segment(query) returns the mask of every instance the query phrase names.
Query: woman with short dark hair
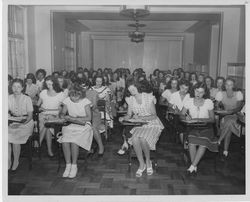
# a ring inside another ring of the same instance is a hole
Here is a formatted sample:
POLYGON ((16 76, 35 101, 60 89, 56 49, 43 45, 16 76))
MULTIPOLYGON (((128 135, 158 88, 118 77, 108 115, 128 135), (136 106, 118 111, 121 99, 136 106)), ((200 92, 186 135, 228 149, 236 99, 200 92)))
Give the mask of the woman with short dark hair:
POLYGON ((37 85, 36 84, 36 80, 34 74, 30 73, 28 74, 27 75, 25 81, 25 91, 24 89, 25 94, 31 97, 33 105, 37 105, 36 104, 38 100, 39 89, 37 85))
MULTIPOLYGON (((182 110, 183 119, 190 120, 194 120, 201 121, 209 123, 214 123, 214 110, 213 112, 214 107, 213 103, 209 98, 209 92, 204 83, 197 83, 194 87, 194 95, 187 102, 186 101, 182 110)), ((188 173, 197 172, 197 166, 205 152, 207 148, 208 149, 213 152, 218 152, 218 146, 216 137, 214 136, 214 132, 213 127, 206 129, 197 129, 195 128, 190 131, 188 136, 189 148, 190 157, 191 161, 191 166, 187 169, 188 173)))

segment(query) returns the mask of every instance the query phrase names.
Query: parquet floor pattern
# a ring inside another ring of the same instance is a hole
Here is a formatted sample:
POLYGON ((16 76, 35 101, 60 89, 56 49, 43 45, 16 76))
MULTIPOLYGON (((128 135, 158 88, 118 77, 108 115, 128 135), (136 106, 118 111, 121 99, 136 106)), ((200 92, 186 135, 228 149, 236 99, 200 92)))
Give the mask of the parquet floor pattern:
MULTIPOLYGON (((189 165, 185 163, 183 156, 183 151, 181 145, 169 141, 168 135, 162 133, 158 148, 158 164, 156 172, 151 176, 147 176, 145 172, 141 178, 135 178, 135 173, 138 167, 137 159, 133 159, 130 172, 128 169, 128 162, 127 155, 119 156, 116 154, 122 142, 120 129, 113 132, 113 133, 105 144, 105 154, 101 159, 94 155, 92 158, 88 158, 87 161, 79 160, 77 177, 73 179, 65 179, 61 177, 64 170, 64 163, 57 174, 57 160, 49 160, 46 156, 42 156, 42 161, 37 156, 33 157, 33 167, 30 172, 28 168, 28 162, 26 158, 21 158, 19 167, 16 173, 9 173, 8 178, 8 189, 9 195, 191 195, 214 194, 245 194, 245 163, 244 158, 239 162, 239 157, 240 153, 236 151, 232 152, 230 158, 225 162, 218 160, 216 173, 214 169, 214 161, 209 159, 204 160, 199 164, 197 176, 187 176, 185 171, 189 165)), ((42 153, 46 155, 46 147, 42 153)))

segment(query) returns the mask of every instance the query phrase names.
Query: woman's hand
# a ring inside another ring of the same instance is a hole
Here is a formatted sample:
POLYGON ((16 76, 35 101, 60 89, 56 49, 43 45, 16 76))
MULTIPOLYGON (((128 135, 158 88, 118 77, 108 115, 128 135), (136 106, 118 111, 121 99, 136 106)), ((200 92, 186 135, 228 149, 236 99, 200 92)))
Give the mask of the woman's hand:
POLYGON ((140 119, 140 117, 139 116, 135 114, 134 116, 133 114, 133 119, 140 119))
POLYGON ((192 120, 191 116, 190 115, 186 115, 185 119, 188 121, 192 120))
POLYGON ((9 126, 14 129, 15 129, 19 127, 20 125, 21 127, 21 123, 13 123, 9 126))
POLYGON ((65 115, 64 118, 66 121, 71 121, 71 117, 69 115, 65 115))

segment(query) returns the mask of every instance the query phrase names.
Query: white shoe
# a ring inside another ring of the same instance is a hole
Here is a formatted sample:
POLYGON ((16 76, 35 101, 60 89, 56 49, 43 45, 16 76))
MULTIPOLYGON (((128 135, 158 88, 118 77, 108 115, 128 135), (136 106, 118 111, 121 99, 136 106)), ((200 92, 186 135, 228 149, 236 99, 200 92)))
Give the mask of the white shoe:
POLYGON ((70 172, 68 177, 71 178, 75 178, 77 173, 78 169, 76 164, 72 164, 70 172))
POLYGON ((125 153, 126 152, 122 149, 118 149, 120 150, 117 152, 119 155, 124 155, 125 153))
POLYGON ((66 166, 65 170, 63 174, 63 178, 65 178, 69 176, 71 169, 71 164, 66 164, 66 166))

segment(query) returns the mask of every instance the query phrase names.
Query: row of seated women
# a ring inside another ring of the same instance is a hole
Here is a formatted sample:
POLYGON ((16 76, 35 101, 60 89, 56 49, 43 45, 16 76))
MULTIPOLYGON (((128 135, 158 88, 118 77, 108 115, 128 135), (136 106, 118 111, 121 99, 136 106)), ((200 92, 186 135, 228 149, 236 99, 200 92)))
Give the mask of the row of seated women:
MULTIPOLYGON (((63 143, 63 147, 66 163, 66 168, 63 177, 75 177, 77 172, 77 167, 76 163, 77 159, 79 146, 89 150, 94 135, 99 147, 99 154, 103 154, 104 150, 101 140, 100 135, 99 113, 95 105, 97 96, 101 97, 102 93, 107 100, 110 99, 108 86, 105 86, 103 77, 99 75, 95 77, 95 85, 92 89, 86 79, 72 79, 71 87, 65 89, 63 86, 65 79, 63 75, 55 76, 49 76, 33 85, 43 83, 44 89, 39 94, 39 100, 34 96, 32 100, 36 104, 44 111, 39 115, 40 125, 40 142, 46 137, 49 157, 54 155, 51 149, 51 139, 53 130, 44 127, 44 123, 48 117, 57 114, 73 123, 63 129, 63 136, 58 140, 63 143), (93 112, 96 111, 91 119, 90 106, 93 112), (85 87, 89 89, 86 92, 81 89, 85 87), (83 138, 80 134, 87 133, 83 138), (92 128, 89 123, 92 119, 92 128), (73 83, 78 83, 78 85, 73 85, 73 83), (60 107, 63 102, 63 108, 60 107)), ((128 112, 126 116, 120 119, 120 121, 132 118, 145 120, 149 123, 141 127, 135 127, 130 131, 131 137, 128 142, 133 145, 140 165, 136 173, 137 178, 141 176, 143 171, 147 169, 147 175, 153 174, 152 165, 150 159, 150 150, 154 150, 162 130, 163 126, 156 114, 155 106, 156 100, 152 93, 153 87, 146 80, 142 70, 133 71, 133 76, 129 78, 129 73, 125 71, 128 75, 126 83, 128 94, 123 93, 128 107, 128 112), (145 155, 146 161, 143 160, 143 154, 145 155)), ((234 85, 234 81, 230 79, 226 79, 226 91, 221 91, 218 89, 215 98, 219 103, 223 103, 225 109, 228 110, 228 114, 221 122, 221 135, 219 140, 215 140, 214 135, 211 131, 195 132, 191 133, 189 140, 189 147, 191 160, 192 164, 188 170, 190 172, 196 171, 198 162, 207 148, 213 151, 217 151, 218 144, 224 139, 224 155, 227 156, 231 133, 239 127, 235 127, 230 130, 226 126, 229 121, 236 124, 235 113, 239 111, 242 105, 241 102, 243 98, 242 93, 233 91, 234 85), (209 141, 204 141, 204 137, 209 141), (195 148, 199 145, 198 149, 195 148)), ((171 88, 163 91, 161 101, 166 102, 178 112, 187 116, 180 116, 184 119, 201 119, 208 122, 214 122, 213 104, 209 97, 208 85, 203 82, 197 82, 192 88, 191 98, 189 92, 192 86, 189 81, 171 76, 170 84, 171 88)), ((11 89, 12 93, 9 97, 9 111, 15 116, 26 116, 24 123, 9 125, 9 168, 15 171, 18 166, 20 151, 20 144, 24 144, 32 132, 33 123, 32 118, 32 101, 29 97, 22 94, 24 86, 22 80, 16 79, 11 82, 11 89), (11 163, 11 146, 13 146, 14 161, 11 163)), ((27 76, 26 81, 32 83, 32 79, 27 76)))

